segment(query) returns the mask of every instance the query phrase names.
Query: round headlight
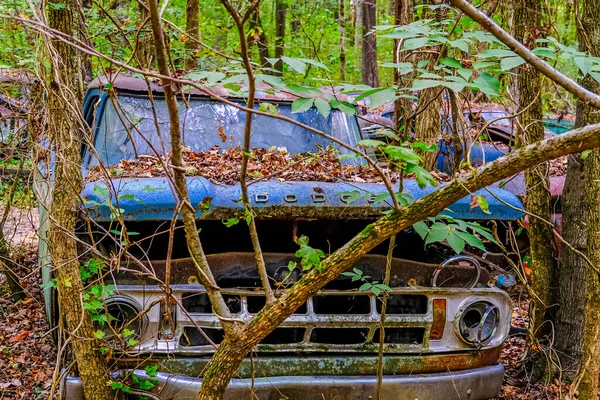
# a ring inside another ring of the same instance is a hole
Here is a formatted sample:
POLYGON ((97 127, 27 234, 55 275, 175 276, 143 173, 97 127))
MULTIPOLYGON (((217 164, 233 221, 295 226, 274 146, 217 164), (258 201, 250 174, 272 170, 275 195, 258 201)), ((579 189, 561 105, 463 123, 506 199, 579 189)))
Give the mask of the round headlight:
POLYGON ((500 315, 499 308, 487 302, 480 301, 471 304, 465 308, 460 317, 458 327, 461 338, 469 343, 478 345, 483 344, 491 338, 495 332, 499 324, 500 315))
POLYGON ((136 300, 128 296, 117 295, 106 298, 106 309, 108 313, 108 321, 97 327, 105 333, 104 340, 114 339, 115 334, 122 335, 125 330, 133 332, 125 337, 120 337, 126 341, 130 338, 140 339, 147 325, 147 320, 145 315, 140 315, 142 308, 136 300))

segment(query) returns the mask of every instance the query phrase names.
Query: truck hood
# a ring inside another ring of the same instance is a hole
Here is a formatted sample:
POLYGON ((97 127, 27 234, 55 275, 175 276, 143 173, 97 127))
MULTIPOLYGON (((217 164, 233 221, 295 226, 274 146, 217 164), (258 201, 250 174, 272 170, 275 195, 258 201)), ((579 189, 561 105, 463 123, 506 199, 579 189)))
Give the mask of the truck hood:
MULTIPOLYGON (((295 182, 270 180, 252 183, 248 186, 250 201, 258 219, 363 219, 376 218, 392 206, 389 200, 373 204, 373 196, 386 191, 384 184, 373 183, 295 182), (339 193, 359 191, 365 196, 355 201, 339 193)), ((155 178, 120 178, 111 180, 112 191, 117 196, 107 196, 108 191, 105 184, 100 182, 92 182, 85 185, 82 196, 86 201, 90 217, 99 222, 110 221, 114 210, 120 209, 125 221, 149 221, 172 220, 177 204, 167 178, 155 178)), ((242 202, 240 185, 224 185, 212 182, 202 177, 189 177, 187 181, 190 198, 198 219, 217 220, 242 216, 244 210, 242 202)), ((489 187, 494 196, 484 190, 475 193, 485 196, 489 204, 489 213, 485 213, 478 207, 471 208, 471 196, 467 196, 451 205, 447 214, 453 217, 470 220, 514 220, 522 217, 522 213, 506 205, 520 209, 524 206, 514 194, 502 189, 489 187)), ((436 190, 429 186, 421 189, 414 180, 406 179, 404 183, 404 193, 416 200, 436 190)))

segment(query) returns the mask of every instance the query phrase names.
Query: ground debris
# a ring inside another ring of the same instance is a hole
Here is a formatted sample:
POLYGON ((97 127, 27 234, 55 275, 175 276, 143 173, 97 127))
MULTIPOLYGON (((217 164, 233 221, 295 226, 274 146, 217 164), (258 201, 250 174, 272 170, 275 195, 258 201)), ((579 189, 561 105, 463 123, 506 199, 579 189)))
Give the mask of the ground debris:
POLYGON ((16 399, 21 400, 43 399, 48 397, 52 383, 52 379, 56 357, 56 347, 49 332, 48 324, 45 313, 43 293, 40 287, 40 275, 39 270, 36 266, 37 260, 37 249, 33 246, 21 247, 15 257, 19 270, 15 271, 19 276, 28 278, 22 279, 22 283, 26 289, 27 295, 25 300, 15 303, 11 298, 9 293, 1 293, 0 302, 0 400, 16 399))

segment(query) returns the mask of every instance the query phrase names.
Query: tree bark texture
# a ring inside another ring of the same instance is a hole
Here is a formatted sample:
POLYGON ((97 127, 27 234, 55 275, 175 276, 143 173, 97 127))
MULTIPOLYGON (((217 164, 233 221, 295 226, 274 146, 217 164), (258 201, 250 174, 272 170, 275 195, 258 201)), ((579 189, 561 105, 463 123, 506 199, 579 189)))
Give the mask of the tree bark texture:
MULTIPOLYGON (((147 8, 143 5, 138 3, 139 15, 139 19, 137 23, 137 28, 139 33, 137 43, 135 50, 135 55, 136 61, 141 69, 148 69, 152 67, 155 50, 154 49, 152 35, 147 30, 149 15, 147 8)), ((147 1, 141 0, 140 1, 147 5, 147 1)))
POLYGON ((268 41, 262 25, 258 8, 257 8, 250 19, 250 29, 248 41, 250 43, 256 44, 258 49, 259 57, 261 66, 269 65, 267 59, 270 58, 269 52, 268 41))
POLYGON ((199 36, 199 0, 187 0, 186 7, 186 29, 187 39, 185 43, 185 48, 190 53, 186 55, 185 64, 185 70, 194 70, 198 69, 198 58, 197 56, 199 36))
MULTIPOLYGON (((48 237, 54 272, 57 284, 59 306, 71 338, 73 350, 83 385, 84 393, 87 400, 106 400, 112 398, 112 391, 106 383, 109 379, 108 370, 94 335, 95 330, 89 314, 83 311, 82 297, 84 290, 80 274, 76 242, 71 236, 74 231, 78 213, 79 195, 82 185, 80 157, 83 121, 80 111, 80 101, 82 94, 79 90, 82 78, 78 66, 78 57, 72 47, 54 39, 51 43, 54 51, 51 62, 51 72, 48 79, 48 132, 55 155, 55 165, 50 214, 51 221, 48 237)), ((74 34, 75 13, 80 5, 75 1, 66 1, 64 9, 49 8, 47 12, 49 26, 70 36, 74 34)))
POLYGON ((531 145, 526 146, 474 171, 460 175, 453 181, 405 207, 395 210, 371 224, 347 243, 321 262, 320 269, 313 269, 273 302, 268 303, 254 318, 243 326, 236 328, 235 341, 227 339, 221 344, 208 364, 203 377, 203 387, 199 395, 199 400, 220 399, 232 377, 247 353, 267 335, 277 327, 310 297, 345 270, 351 267, 365 254, 395 234, 408 228, 416 222, 438 214, 451 204, 477 190, 538 164, 565 154, 569 154, 600 146, 600 123, 531 145))
POLYGON ((363 36, 362 41, 362 83, 363 83, 372 87, 379 87, 377 55, 377 47, 376 33, 372 31, 376 24, 376 0, 363 0, 362 5, 362 15, 363 27, 362 32, 363 36))
MULTIPOLYGON (((406 98, 398 98, 394 104, 394 128, 399 132, 403 126, 404 128, 402 133, 407 137, 411 131, 412 120, 411 116, 413 112, 413 100, 406 98)), ((413 0, 396 0, 394 15, 394 23, 397 25, 405 25, 412 22, 413 10, 413 0)), ((393 50, 393 58, 394 62, 399 63, 404 54, 400 51, 403 40, 398 39, 394 39, 393 50)), ((395 67, 394 72, 394 84, 400 87, 407 87, 409 83, 403 81, 403 77, 399 74, 399 70, 395 67)))
POLYGON ((339 14, 340 36, 340 80, 343 81, 346 79, 346 61, 345 38, 346 23, 345 16, 345 0, 339 0, 339 14))
MULTIPOLYGON (((440 116, 442 105, 442 91, 437 87, 421 90, 419 93, 419 98, 417 110, 417 115, 415 119, 414 134, 415 140, 424 142, 428 144, 437 144, 441 136, 442 120, 440 116)), ((437 151, 431 152, 419 151, 417 152, 423 159, 423 167, 428 170, 431 170, 435 167, 438 153, 437 151)), ((430 60, 426 68, 432 71, 439 54, 442 50, 440 46, 430 48, 437 53, 433 54, 426 53, 423 57, 416 57, 415 63, 425 59, 430 60)), ((427 10, 425 7, 424 11, 423 19, 435 19, 440 22, 445 16, 447 9, 427 10)), ((437 5, 441 4, 440 0, 428 0, 426 4, 437 5)))
MULTIPOLYGON (((567 376, 571 377, 580 370, 579 399, 596 399, 600 353, 597 348, 598 332, 600 325, 600 290, 597 275, 582 258, 567 248, 562 248, 559 262, 560 306, 557 318, 556 346, 561 359, 561 365, 567 376)), ((584 160, 578 155, 569 157, 566 179, 562 199, 564 238, 576 248, 586 254, 595 265, 600 265, 600 252, 599 211, 600 197, 598 183, 593 181, 600 179, 600 156, 596 149, 584 160)), ((577 28, 581 50, 597 57, 600 53, 600 28, 597 23, 597 18, 600 13, 600 0, 585 0, 580 2, 577 28)), ((576 127, 600 121, 600 116, 597 110, 580 100, 577 105, 576 127)), ((588 75, 581 80, 581 84, 595 93, 600 93, 600 85, 588 75)))
MULTIPOLYGON (((530 309, 530 328, 533 340, 548 343, 548 338, 552 335, 551 324, 545 324, 551 317, 550 308, 557 302, 556 289, 558 282, 553 230, 546 223, 536 218, 530 218, 529 236, 533 275, 531 285, 534 295, 530 309)), ((533 143, 544 139, 544 128, 542 122, 541 81, 539 72, 527 63, 519 68, 517 78, 517 94, 520 114, 517 120, 517 143, 520 145, 533 143)), ((551 198, 548 171, 548 164, 544 163, 525 171, 526 190, 525 207, 528 212, 541 217, 547 221, 551 220, 551 198)), ((513 23, 515 38, 529 48, 535 48, 541 23, 541 3, 537 0, 516 0, 513 4, 514 8, 513 23)), ((545 356, 536 358, 535 367, 536 374, 539 378, 543 372, 548 370, 545 356)), ((537 345, 538 350, 543 348, 537 345)))
MULTIPOLYGON (((286 20, 287 8, 285 0, 276 0, 275 5, 275 49, 274 54, 275 58, 281 58, 284 54, 285 38, 286 20)), ((275 64, 275 68, 281 75, 283 70, 283 62, 279 59, 275 64)))
POLYGON ((363 4, 362 0, 353 0, 354 8, 355 12, 354 19, 354 47, 357 48, 362 46, 363 34, 363 4))
MULTIPOLYGON (((600 368, 600 283, 598 274, 585 264, 584 277, 587 289, 584 310, 584 326, 582 338, 582 349, 578 375, 575 382, 579 384, 579 400, 596 400, 598 395, 598 383, 600 368)), ((584 159, 584 219, 586 235, 587 255, 590 261, 596 266, 600 266, 600 184, 600 150, 595 149, 584 159)), ((577 18, 577 27, 580 49, 595 57, 600 56, 600 27, 598 23, 598 17, 600 13, 600 0, 582 0, 579 4, 580 14, 577 18)), ((580 102, 577 112, 581 123, 587 124, 600 121, 600 115, 598 110, 580 102)), ((595 93, 600 93, 600 84, 588 75, 581 82, 583 86, 595 93)))

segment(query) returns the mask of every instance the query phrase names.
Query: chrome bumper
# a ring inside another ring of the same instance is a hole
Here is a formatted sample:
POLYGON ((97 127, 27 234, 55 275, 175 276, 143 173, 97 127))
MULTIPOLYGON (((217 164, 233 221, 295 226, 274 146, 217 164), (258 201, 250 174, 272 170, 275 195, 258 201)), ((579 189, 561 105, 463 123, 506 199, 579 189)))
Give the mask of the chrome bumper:
MULTIPOLYGON (((490 399, 499 393, 503 381, 504 367, 499 363, 498 365, 453 372, 428 374, 385 376, 383 380, 381 399, 388 400, 463 399, 467 400, 490 399)), ((286 376, 284 377, 256 378, 254 384, 255 398, 268 400, 282 398, 308 400, 363 400, 374 396, 378 378, 371 376, 286 376)), ((159 381, 160 392, 156 392, 162 400, 173 399, 182 400, 195 399, 201 384, 201 379, 179 375, 160 373, 154 378, 159 381)), ((251 379, 232 379, 225 396, 225 400, 237 400, 250 396, 251 379)), ((80 378, 67 377, 62 383, 62 400, 84 400, 82 386, 80 378)), ((141 379, 146 378, 146 373, 139 369, 135 374, 141 379)))

